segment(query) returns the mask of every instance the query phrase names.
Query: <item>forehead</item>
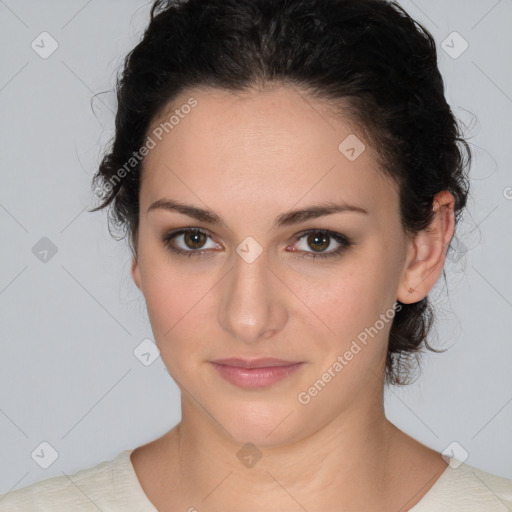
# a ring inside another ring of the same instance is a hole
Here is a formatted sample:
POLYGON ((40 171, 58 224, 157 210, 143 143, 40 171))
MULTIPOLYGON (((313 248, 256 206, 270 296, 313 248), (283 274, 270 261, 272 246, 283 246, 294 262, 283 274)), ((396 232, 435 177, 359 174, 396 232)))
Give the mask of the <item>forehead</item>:
POLYGON ((353 123, 339 116, 334 116, 328 104, 322 103, 291 87, 281 86, 265 90, 233 94, 227 91, 194 88, 181 93, 166 112, 153 122, 148 133, 154 140, 155 146, 145 158, 141 194, 141 204, 161 198, 166 194, 178 200, 195 199, 222 210, 224 199, 228 197, 235 208, 258 204, 261 211, 279 213, 284 209, 321 200, 344 201, 348 203, 378 206, 389 209, 397 199, 395 185, 380 170, 373 150, 353 123))

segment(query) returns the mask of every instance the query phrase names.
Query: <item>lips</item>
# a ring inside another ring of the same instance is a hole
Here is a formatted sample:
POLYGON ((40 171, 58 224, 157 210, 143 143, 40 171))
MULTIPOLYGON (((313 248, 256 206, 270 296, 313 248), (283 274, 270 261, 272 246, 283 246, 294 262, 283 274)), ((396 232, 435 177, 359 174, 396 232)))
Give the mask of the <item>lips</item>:
POLYGON ((263 358, 248 360, 237 358, 230 358, 226 359, 220 359, 211 362, 227 366, 231 366, 243 368, 260 368, 279 367, 283 367, 292 366, 301 362, 299 361, 289 361, 273 358, 263 358))
POLYGON ((295 373, 302 367, 304 363, 272 358, 262 358, 250 360, 235 358, 212 360, 211 364, 222 378, 232 384, 240 388, 249 389, 260 389, 269 387, 285 379, 295 373))

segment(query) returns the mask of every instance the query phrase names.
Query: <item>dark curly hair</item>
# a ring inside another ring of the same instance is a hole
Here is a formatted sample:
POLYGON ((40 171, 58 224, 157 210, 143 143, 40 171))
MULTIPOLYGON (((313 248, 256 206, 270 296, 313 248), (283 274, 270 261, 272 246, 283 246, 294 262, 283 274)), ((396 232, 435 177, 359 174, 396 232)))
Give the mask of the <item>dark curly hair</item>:
MULTIPOLYGON (((399 187, 401 220, 404 232, 411 236, 428 227, 433 217, 433 196, 441 190, 449 190, 455 198, 455 219, 457 223, 466 204, 469 182, 466 171, 472 162, 470 149, 444 96, 444 84, 437 65, 436 45, 431 34, 394 2, 378 0, 156 0, 151 9, 151 18, 139 44, 126 56, 122 75, 117 77, 117 111, 113 141, 93 179, 93 188, 102 201, 92 212, 113 204, 109 211, 109 228, 114 225, 129 234, 130 247, 135 258, 139 209, 139 193, 143 159, 133 157, 146 140, 151 123, 165 112, 179 93, 196 86, 237 92, 279 83, 305 90, 311 97, 326 102, 333 113, 342 114, 355 123, 367 139, 378 157, 382 171, 395 180, 399 187)), ((426 339, 434 319, 432 306, 426 297, 419 302, 399 305, 391 328, 386 365, 386 383, 406 384, 423 345, 434 351, 426 339)))

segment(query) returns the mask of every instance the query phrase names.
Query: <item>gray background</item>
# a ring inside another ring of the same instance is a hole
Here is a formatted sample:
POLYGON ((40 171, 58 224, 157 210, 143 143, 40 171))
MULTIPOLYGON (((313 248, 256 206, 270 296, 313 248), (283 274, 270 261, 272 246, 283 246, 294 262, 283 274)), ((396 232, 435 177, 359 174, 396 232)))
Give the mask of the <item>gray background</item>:
MULTIPOLYGON (((0 190, 0 227, 2 235, 0 278, 0 494, 47 478, 91 466, 162 435, 180 420, 179 392, 159 357, 147 367, 132 352, 146 338, 153 339, 143 298, 131 280, 128 248, 109 237, 105 213, 86 213, 95 204, 89 183, 113 129, 115 73, 147 23, 150 4, 139 1, 26 1, 0 0, 0 31, 2 35, 0 81, 2 184, 0 190), (44 60, 30 45, 45 30, 58 42, 58 49, 44 60), (45 441, 57 451, 59 457, 45 470, 35 455, 45 441), (44 236, 58 249, 43 262, 40 244, 44 236)), ((447 286, 441 279, 432 293, 439 314, 433 345, 451 349, 443 354, 425 354, 422 377, 408 388, 386 390, 387 417, 409 434, 440 452, 455 441, 468 453, 467 463, 512 479, 512 270, 510 266, 512 198, 511 147, 512 71, 510 60, 512 5, 509 0, 403 1, 402 6, 433 33, 439 46, 439 63, 447 84, 447 99, 466 126, 474 152, 469 208, 446 266, 447 286), (447 37, 456 30, 470 46, 456 59, 440 48, 445 39, 452 53, 461 51, 462 40, 447 37)))

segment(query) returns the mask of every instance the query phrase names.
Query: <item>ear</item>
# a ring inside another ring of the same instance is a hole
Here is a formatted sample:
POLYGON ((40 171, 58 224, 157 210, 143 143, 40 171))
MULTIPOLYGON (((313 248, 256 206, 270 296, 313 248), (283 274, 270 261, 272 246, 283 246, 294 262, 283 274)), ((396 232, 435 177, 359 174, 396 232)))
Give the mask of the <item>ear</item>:
POLYGON ((141 279, 139 265, 137 257, 133 257, 132 261, 131 270, 131 274, 134 282, 138 288, 142 291, 142 281, 141 279))
POLYGON ((418 233, 410 243, 398 290, 397 299, 404 304, 417 302, 421 300, 428 294, 435 284, 443 269, 449 244, 453 236, 455 227, 454 212, 454 197, 449 191, 442 191, 434 196, 433 203, 434 216, 430 225, 424 230, 418 233))

